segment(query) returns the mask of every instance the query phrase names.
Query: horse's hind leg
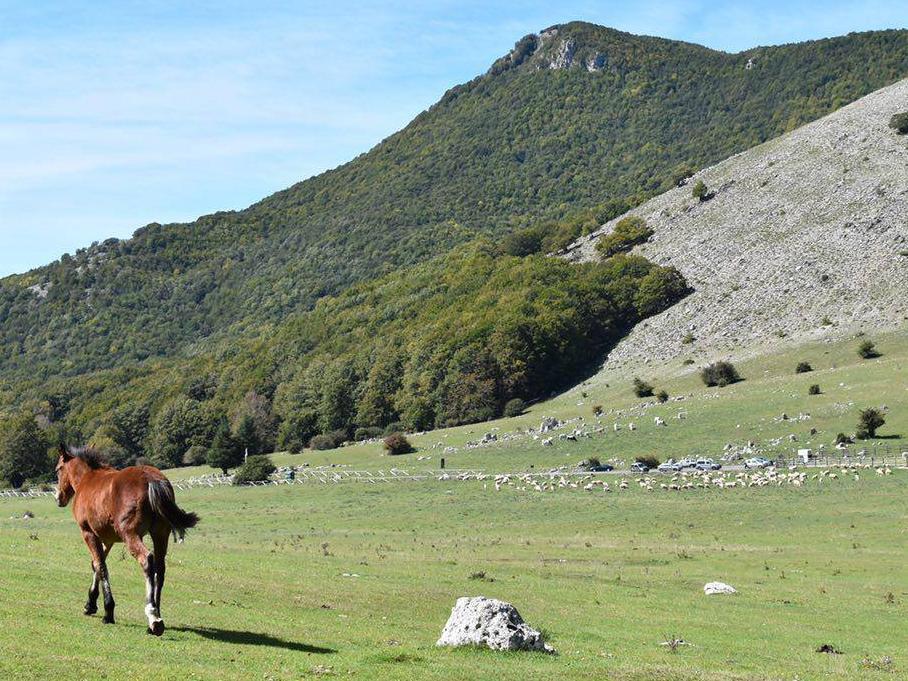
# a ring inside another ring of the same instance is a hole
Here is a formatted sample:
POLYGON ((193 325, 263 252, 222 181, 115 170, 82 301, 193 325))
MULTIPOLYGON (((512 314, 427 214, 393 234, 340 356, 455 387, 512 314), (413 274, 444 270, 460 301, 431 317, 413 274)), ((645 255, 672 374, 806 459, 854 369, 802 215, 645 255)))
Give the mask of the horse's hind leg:
POLYGON ((145 612, 148 622, 148 633, 160 636, 163 632, 164 626, 154 602, 155 565, 156 561, 154 554, 150 553, 141 538, 136 533, 124 537, 127 548, 142 568, 146 583, 146 593, 145 612))
MULTIPOLYGON (((93 562, 91 566, 92 572, 92 582, 89 590, 88 597, 84 610, 84 615, 93 615, 98 612, 97 602, 100 591, 100 584, 99 573, 93 562)), ((104 560, 111 547, 104 547, 104 560)))
POLYGON ((165 579, 166 567, 166 557, 168 549, 170 531, 168 527, 155 527, 152 531, 152 536, 155 558, 155 563, 154 567, 155 571, 153 604, 157 610, 158 615, 160 618, 161 599, 161 595, 165 579))
POLYGON ((106 558, 109 548, 105 548, 99 537, 90 531, 83 531, 83 538, 91 554, 94 573, 92 588, 89 593, 89 599, 85 610, 86 614, 91 614, 89 606, 93 606, 96 612, 97 588, 99 582, 103 592, 105 613, 103 623, 114 623, 114 612, 115 604, 110 586, 106 562, 106 558))

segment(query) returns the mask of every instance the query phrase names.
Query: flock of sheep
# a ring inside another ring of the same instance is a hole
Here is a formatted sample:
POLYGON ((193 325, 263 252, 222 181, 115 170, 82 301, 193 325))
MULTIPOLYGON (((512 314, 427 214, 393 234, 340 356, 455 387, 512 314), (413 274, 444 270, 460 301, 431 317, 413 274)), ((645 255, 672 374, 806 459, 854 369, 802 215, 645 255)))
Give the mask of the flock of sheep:
POLYGON ((697 489, 739 489, 774 485, 778 487, 787 486, 799 488, 813 482, 820 484, 826 481, 835 481, 849 473, 858 482, 861 470, 874 470, 877 476, 891 475, 892 469, 888 467, 873 468, 868 464, 844 464, 837 467, 825 468, 812 473, 796 469, 785 471, 772 467, 752 472, 683 471, 670 475, 642 475, 631 478, 596 474, 572 475, 563 473, 526 473, 490 475, 482 473, 464 473, 457 476, 441 475, 440 480, 483 480, 485 488, 491 482, 497 492, 507 487, 519 491, 553 492, 561 490, 573 490, 619 492, 635 486, 646 491, 679 491, 697 489), (607 477, 618 478, 610 482, 607 477))

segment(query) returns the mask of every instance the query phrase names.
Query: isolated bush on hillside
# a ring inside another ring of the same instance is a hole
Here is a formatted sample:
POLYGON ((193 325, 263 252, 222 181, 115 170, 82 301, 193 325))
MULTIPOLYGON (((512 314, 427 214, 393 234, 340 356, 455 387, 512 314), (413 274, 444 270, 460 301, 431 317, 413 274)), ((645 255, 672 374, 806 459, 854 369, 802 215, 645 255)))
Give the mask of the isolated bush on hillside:
POLYGON ((328 434, 320 434, 312 437, 309 443, 309 447, 314 450, 321 451, 334 449, 338 447, 336 440, 328 434))
POLYGON ((635 462, 641 463, 645 465, 650 469, 656 469, 660 464, 660 460, 656 456, 652 455, 641 455, 636 457, 635 458, 635 462))
POLYGON ((875 358, 880 356, 880 353, 875 348, 875 343, 869 340, 864 340, 859 346, 857 351, 859 356, 865 359, 875 358))
POLYGON ((518 416, 524 413, 527 405, 523 399, 519 398, 513 398, 506 403, 503 410, 503 415, 506 417, 513 417, 518 416))
POLYGON ((602 466, 600 460, 596 457, 590 457, 581 461, 577 465, 577 469, 584 471, 589 471, 596 467, 602 466))
POLYGON ((692 196, 702 202, 707 201, 713 197, 714 193, 710 191, 706 184, 702 180, 698 180, 692 188, 692 196))
POLYGON ((653 386, 637 377, 633 378, 633 389, 636 396, 640 398, 653 396, 654 392, 653 386))
POLYGON ((885 424, 885 419, 881 410, 874 408, 868 408, 859 412, 859 416, 857 432, 858 439, 867 439, 875 437, 877 429, 881 427, 885 424))
POLYGON ((665 389, 659 391, 656 395, 658 402, 663 403, 667 402, 669 398, 669 395, 665 389))
POLYGON ((276 468, 267 455, 257 455, 253 456, 249 456, 247 460, 235 473, 233 480, 233 485, 241 485, 253 482, 267 481, 276 470, 276 468))
POLYGON ((723 387, 742 380, 733 364, 725 361, 720 361, 709 365, 701 370, 701 378, 706 385, 710 387, 718 386, 723 387))
POLYGON ((844 444, 843 445, 853 444, 853 439, 844 433, 840 432, 836 436, 834 443, 836 445, 844 444))
POLYGON ((796 369, 796 373, 804 373, 812 371, 812 366, 808 362, 802 361, 797 364, 796 369))
POLYGON ((647 226, 645 220, 637 216, 628 216, 617 222, 612 232, 600 238, 596 245, 597 250, 604 259, 619 253, 630 251, 636 245, 646 242, 653 235, 653 230, 647 226))
POLYGON ((809 387, 808 391, 808 395, 817 395, 821 394, 821 390, 819 384, 813 384, 809 387))
POLYGON ((900 134, 908 134, 908 112, 892 115, 889 124, 889 126, 894 129, 900 134))
POLYGON ((402 433, 398 432, 389 435, 385 438, 383 443, 385 449, 389 455, 399 455, 411 453, 416 450, 402 433))
POLYGON ((603 414, 604 410, 603 406, 599 404, 592 406, 592 412, 595 417, 599 417, 603 414))

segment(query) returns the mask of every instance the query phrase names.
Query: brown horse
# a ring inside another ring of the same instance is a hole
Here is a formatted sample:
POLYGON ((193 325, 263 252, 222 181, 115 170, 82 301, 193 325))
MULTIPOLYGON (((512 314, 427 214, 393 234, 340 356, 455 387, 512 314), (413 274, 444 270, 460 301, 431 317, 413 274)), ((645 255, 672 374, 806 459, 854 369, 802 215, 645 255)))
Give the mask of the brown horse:
POLYGON ((122 541, 142 568, 146 582, 146 598, 145 613, 148 620, 148 633, 160 636, 165 628, 160 614, 161 594, 165 577, 165 561, 170 533, 181 541, 186 530, 195 526, 199 519, 196 514, 184 512, 176 505, 172 485, 159 469, 148 466, 136 466, 117 471, 90 449, 73 454, 61 444, 56 469, 58 484, 56 499, 59 506, 64 507, 73 499, 72 511, 92 558, 93 577, 84 613, 88 615, 96 614, 99 588, 103 590, 105 615, 103 622, 114 623, 114 604, 110 586, 106 558, 113 544, 122 541), (143 541, 145 534, 151 534, 154 552, 149 552, 143 541))

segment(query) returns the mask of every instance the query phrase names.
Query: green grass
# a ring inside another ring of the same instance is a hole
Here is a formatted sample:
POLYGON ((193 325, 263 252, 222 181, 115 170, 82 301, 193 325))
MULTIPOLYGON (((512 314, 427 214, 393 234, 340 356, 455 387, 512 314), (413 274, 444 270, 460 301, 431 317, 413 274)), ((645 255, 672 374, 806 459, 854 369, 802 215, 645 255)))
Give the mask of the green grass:
POLYGON ((542 494, 507 488, 498 493, 479 482, 444 482, 195 490, 181 494, 180 503, 204 517, 185 544, 172 548, 163 613, 169 629, 161 640, 144 634, 143 585, 138 566, 117 546, 109 558, 119 623, 110 627, 80 614, 89 580, 88 557, 68 510, 56 509, 50 499, 3 501, 0 525, 0 650, 0 678, 148 678, 292 679, 323 671, 364 679, 590 678, 681 679, 857 678, 863 657, 892 656, 894 672, 908 673, 905 545, 907 474, 898 470, 892 477, 865 475, 806 487, 647 493, 637 487, 610 494, 568 490, 542 494), (479 650, 438 650, 433 646, 457 596, 481 594, 513 601, 530 624, 544 630, 560 655, 500 654, 479 650), (740 593, 731 597, 704 597, 702 584, 718 579, 735 585, 740 593), (693 644, 672 655, 658 644, 673 634, 693 644), (814 653, 825 642, 845 652, 840 657, 814 653), (470 579, 479 570, 494 582, 470 579), (28 508, 37 515, 32 520, 18 518, 28 508))
MULTIPOLYGON (((894 453, 908 450, 908 329, 893 333, 872 335, 882 356, 869 360, 859 358, 856 351, 861 338, 850 338, 836 342, 799 345, 743 361, 732 358, 745 381, 723 388, 705 388, 697 369, 708 362, 694 354, 696 364, 684 368, 680 361, 620 375, 598 374, 586 383, 551 400, 533 406, 526 414, 518 417, 409 436, 419 450, 412 455, 385 457, 381 444, 361 444, 328 451, 307 451, 299 455, 277 454, 272 457, 277 465, 343 465, 356 469, 435 468, 443 455, 448 468, 482 468, 488 471, 511 471, 571 464, 589 456, 628 461, 639 454, 654 454, 663 461, 670 456, 721 456, 725 443, 745 444, 749 439, 779 455, 793 456, 799 447, 831 446, 838 432, 854 433, 860 408, 885 405, 889 408, 880 438, 858 446, 887 447, 894 453), (496 428, 499 435, 538 426, 545 415, 566 419, 582 416, 588 424, 596 424, 591 409, 597 404, 609 409, 638 412, 646 400, 634 397, 631 382, 634 374, 685 401, 652 406, 643 413, 616 418, 624 426, 633 420, 639 429, 613 432, 614 415, 601 418, 606 434, 577 442, 558 442, 549 449, 527 438, 474 449, 463 449, 463 445, 496 428), (783 412, 793 417, 804 411, 812 415, 808 422, 779 421, 783 412), (794 371, 799 361, 809 361, 814 371, 798 374, 794 371), (808 396, 808 388, 819 383, 823 394, 808 396), (665 418, 669 427, 655 427, 655 416, 665 418), (444 445, 458 447, 457 453, 443 454, 444 445), (770 440, 782 438, 782 443, 768 448, 770 440), (679 410, 687 413, 686 420, 677 420, 679 410), (790 433, 799 437, 797 442, 788 441, 790 433), (417 457, 429 455, 431 459, 419 462, 417 457), (818 430, 816 437, 809 434, 811 427, 818 430)), ((174 480, 213 472, 204 466, 178 469, 168 473, 174 480)))
MULTIPOLYGON (((858 482, 848 474, 822 486, 648 493, 636 487, 611 494, 564 490, 544 495, 472 482, 306 484, 289 488, 196 489, 181 493, 180 503, 203 516, 202 525, 172 552, 163 613, 170 628, 162 640, 144 635, 143 585, 139 569, 117 546, 110 559, 119 623, 111 628, 80 614, 89 580, 88 556, 68 511, 54 508, 50 499, 0 501, 0 678, 116 678, 298 678, 325 673, 369 679, 593 678, 648 679, 908 678, 906 536, 908 471, 885 477, 863 471, 858 482), (479 650, 438 650, 433 646, 457 596, 481 594, 513 601, 530 624, 544 630, 560 655, 500 654, 479 650), (727 581, 739 589, 737 596, 706 598, 701 586, 711 580, 727 581), (894 658, 889 674, 862 668, 861 659, 894 658), (673 634, 692 643, 673 654, 658 644, 673 634), (813 652, 825 642, 845 652, 838 657, 813 652), (37 514, 33 520, 20 519, 26 508, 37 514), (469 579, 477 571, 494 581, 469 579)), ((438 441, 461 449, 446 456, 449 467, 480 467, 490 471, 572 464, 590 455, 625 460, 639 453, 719 455, 725 442, 768 441, 795 432, 800 442, 780 444, 780 453, 832 440, 838 431, 852 432, 859 407, 888 405, 884 442, 896 451, 908 449, 908 332, 873 335, 882 356, 868 361, 856 356, 857 339, 795 347, 736 364, 746 381, 724 388, 704 388, 694 369, 677 363, 640 372, 642 378, 685 399, 628 416, 642 404, 631 392, 631 376, 600 375, 518 418, 412 436, 420 450, 412 456, 385 457, 376 443, 326 452, 273 455, 277 463, 339 464, 361 469, 438 467, 438 441), (593 404, 625 411, 619 422, 637 421, 638 431, 611 431, 612 416, 603 417, 606 435, 547 448, 528 438, 467 451, 461 445, 496 427, 500 435, 538 424, 543 415, 591 418, 593 404), (781 412, 811 412, 810 422, 779 422, 781 412), (797 362, 809 361, 815 371, 796 375, 797 362), (652 425, 656 414, 669 420, 667 429, 652 425), (823 395, 807 396, 812 383, 820 383, 823 395), (674 419, 679 407, 689 414, 685 421, 674 419)), ((174 480, 212 471, 201 466, 167 472, 174 480)))

